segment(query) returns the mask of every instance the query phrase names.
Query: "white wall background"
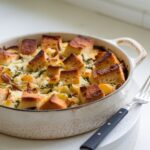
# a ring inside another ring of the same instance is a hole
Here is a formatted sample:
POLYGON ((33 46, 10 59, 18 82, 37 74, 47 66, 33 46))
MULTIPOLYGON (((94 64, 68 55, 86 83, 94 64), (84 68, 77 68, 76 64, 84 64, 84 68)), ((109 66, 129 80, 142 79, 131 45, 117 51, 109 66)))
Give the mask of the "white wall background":
POLYGON ((150 0, 62 0, 68 2, 69 2, 73 4, 93 10, 101 13, 105 15, 113 17, 130 23, 135 24, 142 27, 149 28, 150 30, 150 0))

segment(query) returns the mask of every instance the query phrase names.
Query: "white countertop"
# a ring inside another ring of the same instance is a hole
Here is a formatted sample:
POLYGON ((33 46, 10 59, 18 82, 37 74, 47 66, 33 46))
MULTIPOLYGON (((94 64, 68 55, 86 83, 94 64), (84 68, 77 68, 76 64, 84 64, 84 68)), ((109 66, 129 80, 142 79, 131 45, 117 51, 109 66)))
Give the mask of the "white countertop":
MULTIPOLYGON (((38 0, 26 1, 12 0, 14 1, 8 0, 0 0, 0 40, 4 40, 4 39, 28 33, 36 32, 65 31, 75 32, 84 34, 94 35, 105 38, 114 38, 127 36, 135 39, 141 43, 145 48, 150 55, 150 30, 143 29, 138 27, 121 22, 83 9, 73 6, 64 3, 60 1, 52 1, 48 0, 42 1, 38 0)), ((149 150, 150 144, 149 140, 150 136, 149 132, 150 130, 150 120, 149 116, 150 112, 150 105, 145 105, 147 106, 143 106, 141 115, 140 132, 136 146, 135 150, 149 150)), ((138 67, 136 69, 133 75, 134 78, 137 82, 140 87, 146 78, 150 73, 150 68, 149 70, 150 62, 150 56, 138 67)))

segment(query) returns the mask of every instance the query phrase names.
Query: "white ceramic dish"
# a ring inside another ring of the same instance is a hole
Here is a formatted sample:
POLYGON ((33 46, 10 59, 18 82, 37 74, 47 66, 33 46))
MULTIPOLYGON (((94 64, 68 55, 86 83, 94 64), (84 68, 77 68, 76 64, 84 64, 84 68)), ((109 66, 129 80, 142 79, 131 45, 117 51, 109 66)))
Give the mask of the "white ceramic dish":
MULTIPOLYGON (((76 107, 63 110, 38 111, 26 110, 20 110, 9 108, 0 105, 0 132, 3 133, 18 137, 36 139, 53 139, 67 137, 83 133, 94 129, 98 127, 112 114, 117 110, 128 102, 125 98, 130 91, 130 86, 133 84, 132 73, 136 66, 145 58, 147 54, 143 47, 139 43, 132 39, 128 38, 121 38, 113 40, 109 40, 93 37, 87 36, 95 40, 95 45, 103 46, 107 49, 109 49, 117 55, 119 59, 124 61, 129 73, 128 78, 124 84, 117 90, 100 101, 99 100, 86 104, 76 107), (132 47, 139 53, 138 57, 133 59, 129 56, 118 46, 120 44, 128 44, 132 47)), ((0 46, 4 46, 9 47, 7 46, 17 45, 19 40, 27 38, 32 38, 39 39, 42 34, 61 35, 64 40, 70 40, 78 34, 70 33, 63 33, 59 32, 57 33, 45 33, 30 35, 19 37, 2 42, 0 46)))

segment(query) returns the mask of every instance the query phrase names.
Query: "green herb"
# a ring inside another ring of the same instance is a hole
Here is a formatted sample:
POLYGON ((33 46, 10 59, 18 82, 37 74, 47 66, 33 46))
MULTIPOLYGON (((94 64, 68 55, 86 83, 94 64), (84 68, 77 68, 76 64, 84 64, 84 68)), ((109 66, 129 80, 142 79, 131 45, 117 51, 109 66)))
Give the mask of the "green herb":
POLYGON ((82 79, 86 80, 85 81, 89 82, 89 78, 87 77, 82 79))
POLYGON ((17 100, 15 106, 13 107, 18 108, 19 104, 20 104, 20 100, 17 100))
POLYGON ((38 75, 39 77, 47 70, 43 69, 45 70, 41 70, 38 75))
POLYGON ((68 94, 68 98, 71 98, 72 96, 72 94, 68 94))
POLYGON ((90 66, 86 66, 86 69, 92 69, 92 67, 90 66))
POLYGON ((71 84, 68 84, 68 88, 70 89, 71 88, 71 84))
POLYGON ((13 77, 14 78, 20 75, 22 73, 20 71, 16 73, 13 77))
POLYGON ((84 62, 85 61, 86 61, 83 54, 81 55, 84 62))
POLYGON ((3 88, 4 88, 8 85, 5 83, 0 83, 0 87, 3 88))
POLYGON ((53 91, 51 90, 53 89, 49 89, 47 92, 47 94, 53 91))
POLYGON ((85 61, 87 64, 92 63, 93 63, 93 60, 90 58, 85 61))

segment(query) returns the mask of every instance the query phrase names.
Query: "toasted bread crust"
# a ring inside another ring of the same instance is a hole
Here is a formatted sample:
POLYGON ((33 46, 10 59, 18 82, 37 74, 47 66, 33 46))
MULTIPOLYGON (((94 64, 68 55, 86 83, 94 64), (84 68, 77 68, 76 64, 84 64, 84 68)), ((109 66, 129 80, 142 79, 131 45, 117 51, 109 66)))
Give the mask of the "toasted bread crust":
POLYGON ((114 65, 113 65, 108 68, 101 70, 96 70, 96 74, 100 75, 104 75, 109 73, 115 71, 119 70, 119 66, 120 65, 116 64, 114 65))
POLYGON ((9 90, 7 89, 0 88, 0 103, 1 105, 3 101, 6 100, 9 93, 9 90))
POLYGON ((18 59, 19 57, 19 55, 17 54, 11 53, 7 51, 0 48, 0 65, 6 64, 4 65, 11 63, 13 61, 18 59))
POLYGON ((104 69, 109 67, 113 65, 114 64, 119 64, 119 61, 115 55, 111 52, 107 51, 108 52, 102 52, 98 53, 98 55, 96 57, 95 67, 98 69, 104 69))
POLYGON ((34 39, 24 39, 21 44, 20 48, 20 52, 24 55, 30 55, 36 52, 37 46, 37 41, 34 39))
POLYGON ((60 79, 60 67, 58 66, 48 66, 47 71, 48 75, 50 78, 50 83, 58 83, 60 79))
POLYGON ((43 50, 45 50, 49 48, 54 49, 57 51, 60 51, 61 48, 60 47, 61 42, 62 44, 62 40, 60 36, 53 36, 47 35, 43 35, 41 42, 41 46, 43 50))
POLYGON ((72 40, 70 41, 65 51, 64 55, 68 57, 72 52, 74 54, 77 55, 81 54, 83 50, 90 49, 92 49, 94 43, 93 40, 82 36, 78 36, 76 37, 72 40))
POLYGON ((63 109, 67 108, 67 105, 64 100, 63 100, 59 98, 54 94, 49 98, 51 99, 49 99, 38 108, 40 110, 56 109, 63 109))
POLYGON ((4 66, 0 66, 0 75, 2 73, 3 67, 4 66))
POLYGON ((40 99, 41 97, 40 98, 39 94, 30 92, 28 91, 24 91, 22 96, 22 100, 25 101, 36 101, 40 99))
POLYGON ((85 87, 80 87, 80 91, 82 96, 82 99, 87 102, 93 101, 101 98, 104 97, 104 93, 102 92, 97 84, 94 84, 90 85, 86 87, 84 86, 85 87))
POLYGON ((125 79, 123 71, 121 67, 122 66, 120 66, 117 64, 113 65, 111 67, 101 70, 94 70, 93 73, 93 77, 96 82, 101 83, 109 83, 117 85, 122 85, 125 81, 125 79))
POLYGON ((42 67, 46 65, 46 56, 44 51, 42 49, 29 63, 28 65, 29 69, 34 70, 34 71, 40 69, 38 68, 42 67))
POLYGON ((83 49, 87 47, 92 47, 94 43, 93 40, 83 36, 78 36, 76 37, 72 40, 70 41, 69 46, 70 46, 76 49, 83 49))
POLYGON ((77 56, 75 54, 71 54, 70 56, 66 58, 63 62, 65 66, 66 69, 79 69, 83 67, 84 65, 83 61, 77 56))
POLYGON ((53 76, 58 75, 60 72, 60 66, 53 66, 49 65, 47 69, 48 75, 53 76))
POLYGON ((18 107, 20 109, 24 109, 37 108, 37 106, 38 102, 43 98, 37 93, 33 93, 32 91, 24 91, 22 95, 22 100, 18 107))
POLYGON ((13 45, 15 46, 10 46, 6 48, 3 48, 7 51, 8 50, 13 50, 11 49, 15 50, 19 50, 19 46, 17 45, 13 45))
POLYGON ((79 71, 76 69, 72 69, 74 70, 69 70, 61 71, 60 76, 60 80, 64 81, 66 84, 78 84, 79 82, 79 71))

